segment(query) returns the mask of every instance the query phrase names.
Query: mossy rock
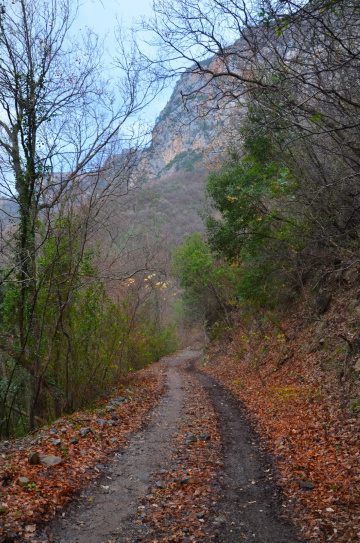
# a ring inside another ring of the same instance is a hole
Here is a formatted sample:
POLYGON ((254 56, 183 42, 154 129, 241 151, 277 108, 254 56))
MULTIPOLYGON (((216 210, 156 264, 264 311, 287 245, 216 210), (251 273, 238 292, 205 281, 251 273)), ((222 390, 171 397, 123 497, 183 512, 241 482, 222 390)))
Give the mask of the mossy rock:
POLYGON ((360 372, 360 357, 356 362, 353 368, 355 372, 359 374, 360 372))
POLYGON ((353 399, 348 402, 347 407, 352 411, 358 410, 360 406, 360 397, 353 399))
POLYGON ((346 309, 349 314, 360 318, 360 301, 356 299, 354 299, 348 304, 347 309, 346 309))
POLYGON ((319 336, 319 340, 323 335, 324 337, 324 332, 326 332, 328 325, 325 319, 323 321, 316 323, 315 328, 315 333, 318 338, 319 336))
POLYGON ((299 350, 301 354, 304 354, 309 352, 310 348, 310 344, 308 342, 304 341, 299 346, 299 350))
POLYGON ((322 366, 323 370, 327 371, 333 368, 334 366, 343 365, 346 358, 348 354, 348 345, 342 342, 335 345, 331 350, 326 348, 326 344, 323 345, 328 354, 328 358, 323 362, 322 366))

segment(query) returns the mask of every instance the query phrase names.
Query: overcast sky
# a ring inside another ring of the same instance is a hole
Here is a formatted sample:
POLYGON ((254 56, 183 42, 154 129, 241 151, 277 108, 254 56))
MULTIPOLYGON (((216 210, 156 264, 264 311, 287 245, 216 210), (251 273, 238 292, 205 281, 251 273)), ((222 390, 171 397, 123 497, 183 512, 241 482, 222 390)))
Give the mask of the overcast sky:
POLYGON ((83 24, 97 29, 99 33, 104 33, 109 29, 113 28, 116 22, 116 18, 121 19, 127 24, 131 24, 133 20, 142 16, 151 14, 151 0, 84 0, 80 12, 80 17, 83 24))
MULTIPOLYGON (((151 5, 151 0, 83 0, 76 26, 80 29, 91 28, 101 37, 107 35, 107 47, 111 50, 116 45, 113 39, 114 31, 117 25, 117 20, 121 21, 123 25, 129 27, 138 19, 142 16, 150 16, 152 12, 151 5)), ((171 94, 171 89, 168 89, 149 106, 146 112, 146 118, 150 123, 154 121, 166 104, 171 94)))

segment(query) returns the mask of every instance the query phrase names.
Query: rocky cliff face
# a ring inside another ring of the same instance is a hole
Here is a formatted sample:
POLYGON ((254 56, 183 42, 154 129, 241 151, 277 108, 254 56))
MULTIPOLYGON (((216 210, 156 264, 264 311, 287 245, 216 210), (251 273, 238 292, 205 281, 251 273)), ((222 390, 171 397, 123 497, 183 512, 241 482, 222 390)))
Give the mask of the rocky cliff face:
POLYGON ((219 144, 224 138, 225 125, 229 125, 229 118, 217 109, 212 107, 211 97, 207 88, 207 93, 195 93, 202 83, 198 76, 188 73, 181 76, 176 85, 169 101, 157 120, 152 133, 152 139, 150 147, 145 151, 145 169, 148 179, 158 178, 181 169, 190 171, 194 168, 195 164, 199 164, 211 156, 214 150, 219 148, 219 144))

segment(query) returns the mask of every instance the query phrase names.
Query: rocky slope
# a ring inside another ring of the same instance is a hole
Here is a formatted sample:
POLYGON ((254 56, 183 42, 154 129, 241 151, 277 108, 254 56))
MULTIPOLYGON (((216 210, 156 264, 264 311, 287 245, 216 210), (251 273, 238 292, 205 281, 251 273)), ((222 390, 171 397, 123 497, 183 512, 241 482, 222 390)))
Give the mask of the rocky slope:
POLYGON ((204 82, 200 77, 191 73, 185 73, 178 80, 170 99, 158 118, 153 129, 151 145, 145 150, 144 170, 148 179, 159 178, 165 175, 179 170, 192 171, 196 165, 209 160, 225 146, 228 139, 227 135, 231 127, 231 115, 224 115, 216 104, 212 102, 211 91, 208 87, 200 92, 197 91, 204 82))

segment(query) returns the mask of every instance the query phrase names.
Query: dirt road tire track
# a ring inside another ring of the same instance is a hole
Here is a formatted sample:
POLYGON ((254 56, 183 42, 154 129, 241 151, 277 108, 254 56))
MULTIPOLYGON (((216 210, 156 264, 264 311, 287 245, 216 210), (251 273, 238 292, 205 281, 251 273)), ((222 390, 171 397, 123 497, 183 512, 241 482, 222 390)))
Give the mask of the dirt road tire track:
MULTIPOLYGON (((131 518, 136 512, 139 501, 147 493, 151 472, 160 469, 166 463, 173 436, 176 430, 184 400, 181 374, 176 370, 177 366, 192 357, 194 353, 184 352, 168 358, 166 362, 168 366, 167 372, 168 390, 153 414, 150 424, 141 431, 134 435, 128 447, 115 456, 102 480, 98 480, 84 489, 77 504, 73 504, 70 511, 46 527, 39 541, 45 541, 49 534, 54 534, 54 543, 104 543, 109 540, 119 542, 132 540, 132 535, 140 529, 132 525, 131 518)), ((142 530, 146 531, 146 526, 141 526, 142 530)))
POLYGON ((254 543, 297 543, 301 541, 294 526, 288 521, 283 518, 282 496, 272 479, 273 468, 271 460, 267 454, 259 445, 259 437, 252 427, 246 414, 246 408, 214 379, 196 370, 192 362, 188 370, 195 374, 209 396, 214 406, 218 416, 224 456, 224 465, 219 482, 219 493, 221 497, 217 513, 219 518, 227 519, 221 524, 217 541, 223 543, 238 543, 242 541, 250 541, 254 543))
POLYGON ((38 536, 37 542, 53 541, 57 543, 125 543, 145 540, 150 531, 146 524, 134 524, 133 520, 140 502, 148 491, 152 473, 169 466, 172 441, 180 423, 185 400, 183 388, 184 376, 177 368, 187 366, 208 394, 218 414, 223 442, 224 466, 216 483, 218 492, 221 497, 216 515, 209 519, 207 529, 210 538, 221 543, 239 543, 245 541, 256 543, 299 543, 294 527, 281 517, 282 510, 274 483, 270 479, 269 462, 258 446, 257 438, 238 402, 212 378, 194 370, 194 362, 200 356, 198 352, 185 351, 166 359, 168 383, 168 391, 154 412, 150 424, 143 430, 134 435, 128 448, 115 456, 102 480, 98 480, 83 490, 80 500, 74 502, 69 511, 48 525, 38 536))

